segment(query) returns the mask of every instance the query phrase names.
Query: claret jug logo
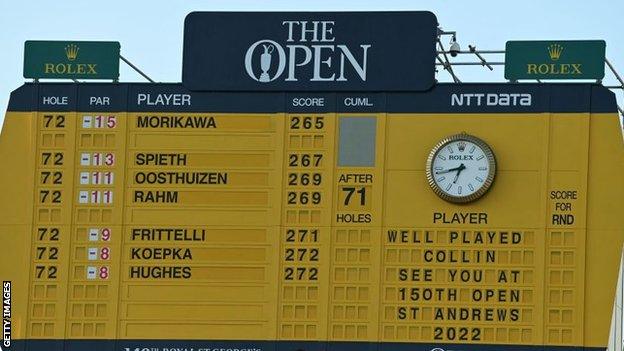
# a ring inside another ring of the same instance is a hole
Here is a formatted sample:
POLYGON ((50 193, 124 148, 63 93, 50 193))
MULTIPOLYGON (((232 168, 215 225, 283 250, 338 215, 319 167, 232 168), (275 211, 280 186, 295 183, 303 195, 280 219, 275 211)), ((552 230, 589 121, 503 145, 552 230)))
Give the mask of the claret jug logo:
POLYGON ((291 20, 280 23, 284 29, 285 41, 279 42, 280 38, 262 39, 251 44, 246 52, 244 59, 245 70, 250 78, 261 83, 267 83, 280 79, 289 82, 303 80, 315 82, 346 81, 357 79, 365 82, 367 78, 368 53, 373 45, 367 44, 361 44, 356 48, 351 48, 346 45, 337 43, 334 31, 335 21, 303 21, 291 20))
POLYGON ((583 74, 582 69, 582 63, 561 63, 557 62, 562 58, 565 49, 563 45, 554 43, 547 46, 545 51, 550 62, 538 63, 527 63, 527 74, 544 75, 563 75, 567 76, 572 75, 579 75, 583 74))
POLYGON ((64 47, 64 58, 66 58, 66 62, 44 62, 44 74, 71 75, 76 74, 87 75, 97 75, 97 63, 77 63, 75 62, 78 58, 80 50, 79 46, 75 44, 69 44, 64 47))
POLYGON ((259 82, 264 83, 270 82, 281 76, 285 68, 286 54, 284 50, 277 42, 270 40, 262 40, 253 44, 248 50, 245 56, 245 67, 250 77, 259 82), (259 65, 261 72, 259 76, 256 75, 253 70, 253 64, 254 52, 256 52, 256 48, 261 48, 258 56, 259 65), (275 69, 271 70, 273 61, 278 61, 275 69), (277 57, 273 60, 273 52, 277 49, 275 56, 277 57), (270 70, 273 72, 273 76, 268 75, 270 70))

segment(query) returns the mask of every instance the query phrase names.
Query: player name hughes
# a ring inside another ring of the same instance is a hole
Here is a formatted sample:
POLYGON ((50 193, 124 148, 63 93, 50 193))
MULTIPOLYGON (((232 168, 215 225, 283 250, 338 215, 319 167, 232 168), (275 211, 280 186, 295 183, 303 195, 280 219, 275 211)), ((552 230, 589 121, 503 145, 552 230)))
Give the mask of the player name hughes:
MULTIPOLYGON (((129 249, 129 259, 132 261, 146 261, 150 263, 157 261, 193 261, 193 256, 191 248, 163 247, 134 247, 129 249)), ((144 265, 129 265, 129 279, 144 279, 148 278, 157 279, 190 279, 192 276, 192 267, 183 265, 159 265, 148 264, 144 265)))

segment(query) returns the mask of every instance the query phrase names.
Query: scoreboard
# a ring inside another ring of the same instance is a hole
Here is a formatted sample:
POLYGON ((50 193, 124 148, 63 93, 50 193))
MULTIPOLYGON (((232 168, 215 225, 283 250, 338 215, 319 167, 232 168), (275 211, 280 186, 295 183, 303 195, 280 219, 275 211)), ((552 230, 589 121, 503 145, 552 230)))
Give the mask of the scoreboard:
POLYGON ((205 92, 188 90, 180 84, 29 83, 12 92, 0 140, 0 277, 3 282, 4 350, 175 350, 248 351, 387 350, 597 350, 606 348, 624 232, 621 210, 624 151, 614 95, 602 86, 590 84, 441 84, 422 92, 205 92), (487 157, 492 162, 471 170, 472 163, 487 157))

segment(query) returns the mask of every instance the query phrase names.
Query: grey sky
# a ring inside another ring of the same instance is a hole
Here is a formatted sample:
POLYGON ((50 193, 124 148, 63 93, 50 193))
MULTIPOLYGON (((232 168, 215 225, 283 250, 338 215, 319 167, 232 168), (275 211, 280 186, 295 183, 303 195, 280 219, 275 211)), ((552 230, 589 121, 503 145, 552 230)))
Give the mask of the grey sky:
MULTIPOLYGON (((595 1, 579 0, 534 0, 512 1, 491 0, 479 1, 422 1, 394 0, 372 1, 336 0, 295 1, 291 0, 251 1, 240 0, 134 1, 107 0, 98 2, 71 0, 46 1, 42 0, 0 0, 0 68, 0 107, 2 120, 10 92, 22 84, 23 42, 30 39, 51 40, 112 40, 121 42, 122 54, 136 64, 158 82, 180 82, 184 17, 188 12, 202 10, 262 11, 281 10, 302 11, 327 10, 429 10, 435 13, 443 29, 458 31, 458 40, 464 49, 471 43, 481 49, 503 49, 507 40, 518 39, 604 39, 607 43, 607 55, 619 70, 624 72, 624 31, 621 25, 621 17, 624 12, 624 0, 595 1)), ((462 81, 504 81, 502 68, 490 72, 481 67, 457 68, 462 81)), ((121 81, 145 81, 122 63, 121 68, 121 81)), ((445 71, 438 75, 439 80, 447 82, 450 78, 445 71)), ((608 73, 605 84, 615 84, 613 77, 608 73)), ((622 105, 622 92, 617 93, 622 105)), ((502 55, 490 59, 503 60, 502 55)))

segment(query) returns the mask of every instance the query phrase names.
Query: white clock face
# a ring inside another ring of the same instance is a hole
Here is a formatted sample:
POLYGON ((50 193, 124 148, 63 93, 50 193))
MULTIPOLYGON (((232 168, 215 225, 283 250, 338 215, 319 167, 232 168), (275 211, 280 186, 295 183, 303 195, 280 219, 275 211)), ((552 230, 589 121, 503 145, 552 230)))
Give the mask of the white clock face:
POLYGON ((427 178, 434 191, 443 199, 453 202, 470 202, 480 197, 488 190, 494 179, 496 163, 493 152, 486 143, 475 137, 465 134, 459 134, 447 138, 438 143, 431 152, 427 164, 427 178))

